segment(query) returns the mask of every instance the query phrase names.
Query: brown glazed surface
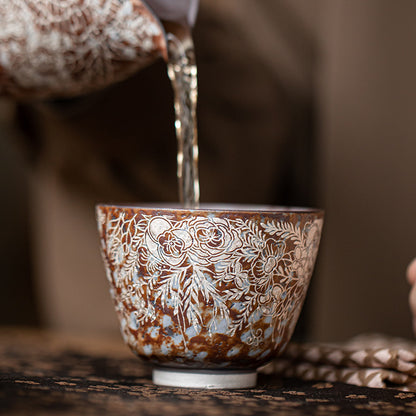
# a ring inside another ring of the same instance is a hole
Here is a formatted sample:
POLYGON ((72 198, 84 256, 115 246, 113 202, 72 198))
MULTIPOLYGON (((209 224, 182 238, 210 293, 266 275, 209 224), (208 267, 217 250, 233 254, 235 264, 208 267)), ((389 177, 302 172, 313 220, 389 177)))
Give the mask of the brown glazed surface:
POLYGON ((291 337, 305 297, 318 249, 324 214, 318 210, 278 211, 194 210, 97 206, 97 218, 101 240, 101 248, 112 295, 125 341, 138 356, 154 364, 172 367, 189 367, 203 369, 244 369, 258 367, 283 350, 291 337))

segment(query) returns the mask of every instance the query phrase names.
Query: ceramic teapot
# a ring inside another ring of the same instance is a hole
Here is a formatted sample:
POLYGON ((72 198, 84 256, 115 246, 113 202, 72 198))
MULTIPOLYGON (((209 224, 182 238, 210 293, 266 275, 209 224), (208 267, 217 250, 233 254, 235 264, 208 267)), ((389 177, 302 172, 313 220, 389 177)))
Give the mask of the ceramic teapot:
POLYGON ((83 94, 99 89, 126 78, 161 57, 167 59, 167 42, 164 21, 188 27, 192 26, 195 21, 199 0, 59 0, 0 0, 0 94, 23 99, 74 96, 83 94))

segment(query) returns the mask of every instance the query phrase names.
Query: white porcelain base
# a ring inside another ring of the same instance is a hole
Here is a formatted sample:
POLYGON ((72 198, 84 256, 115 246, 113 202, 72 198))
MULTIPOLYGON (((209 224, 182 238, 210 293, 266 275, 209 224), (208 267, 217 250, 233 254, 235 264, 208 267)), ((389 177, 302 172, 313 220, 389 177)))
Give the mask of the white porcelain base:
POLYGON ((235 389, 255 387, 257 382, 257 372, 254 370, 248 372, 230 371, 193 370, 155 368, 153 371, 153 383, 157 385, 174 387, 212 389, 235 389))

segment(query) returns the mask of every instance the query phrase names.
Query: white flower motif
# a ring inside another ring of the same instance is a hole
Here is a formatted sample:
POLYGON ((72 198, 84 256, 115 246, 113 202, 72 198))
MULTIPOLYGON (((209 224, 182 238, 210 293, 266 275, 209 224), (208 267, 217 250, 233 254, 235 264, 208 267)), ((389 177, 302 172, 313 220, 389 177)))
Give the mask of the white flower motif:
POLYGON ((305 228, 305 236, 302 242, 297 245, 293 252, 293 261, 290 266, 290 270, 299 278, 302 280, 307 279, 312 272, 318 247, 319 243, 321 225, 318 220, 306 227, 305 228))
POLYGON ((167 219, 156 217, 149 221, 148 229, 145 234, 145 242, 149 251, 157 262, 175 267, 180 266, 184 261, 187 255, 188 250, 192 245, 193 240, 188 231, 180 228, 175 228, 167 219))
POLYGON ((231 276, 233 280, 236 287, 244 293, 248 292, 250 288, 250 281, 248 272, 244 270, 243 266, 239 263, 237 263, 233 265, 233 269, 234 269, 231 274, 231 276))
POLYGON ((262 309, 263 314, 268 316, 272 316, 276 315, 277 310, 282 307, 281 301, 285 294, 284 288, 279 284, 275 284, 269 288, 264 295, 260 296, 259 300, 261 311, 262 309))
POLYGON ((211 264, 220 261, 225 261, 235 254, 235 250, 236 250, 244 245, 240 238, 237 229, 224 219, 218 218, 213 218, 208 220, 205 218, 201 218, 194 222, 190 232, 191 232, 195 242, 195 250, 192 250, 192 254, 196 256, 201 263, 201 259, 206 264, 211 264))
POLYGON ((306 260, 306 267, 307 265, 306 273, 311 273, 313 269, 318 248, 320 240, 321 233, 322 221, 317 220, 310 225, 307 230, 307 233, 305 245, 306 255, 305 254, 306 260))
POLYGON ((305 274, 306 266, 305 250, 302 246, 298 245, 294 250, 293 255, 293 261, 290 267, 296 277, 301 277, 305 274))
POLYGON ((285 244, 282 242, 277 243, 269 239, 260 257, 255 264, 254 268, 255 272, 255 275, 259 281, 258 284, 269 284, 269 283, 277 273, 280 259, 281 259, 285 251, 285 244))

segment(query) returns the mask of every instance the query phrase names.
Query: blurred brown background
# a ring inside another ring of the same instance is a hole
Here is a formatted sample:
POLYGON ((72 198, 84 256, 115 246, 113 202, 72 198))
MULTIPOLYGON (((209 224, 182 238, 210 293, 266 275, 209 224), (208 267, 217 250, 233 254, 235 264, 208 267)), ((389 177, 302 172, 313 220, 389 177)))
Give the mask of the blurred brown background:
MULTIPOLYGON (((318 205, 326 209, 326 223, 318 264, 300 327, 313 340, 341 340, 361 332, 377 332, 412 337, 407 297, 408 289, 404 276, 406 266, 416 254, 416 117, 412 114, 416 103, 416 54, 414 50, 416 3, 412 0, 368 0, 360 1, 338 0, 203 0, 194 33, 199 69, 200 94, 199 111, 201 201, 318 205)), ((0 109, 0 186, 2 191, 0 249, 2 269, 1 324, 41 325, 67 331, 116 333, 117 326, 100 257, 94 217, 95 202, 133 202, 176 201, 176 189, 172 97, 163 62, 158 62, 125 82, 101 92, 77 99, 19 105, 3 99, 0 109)))

